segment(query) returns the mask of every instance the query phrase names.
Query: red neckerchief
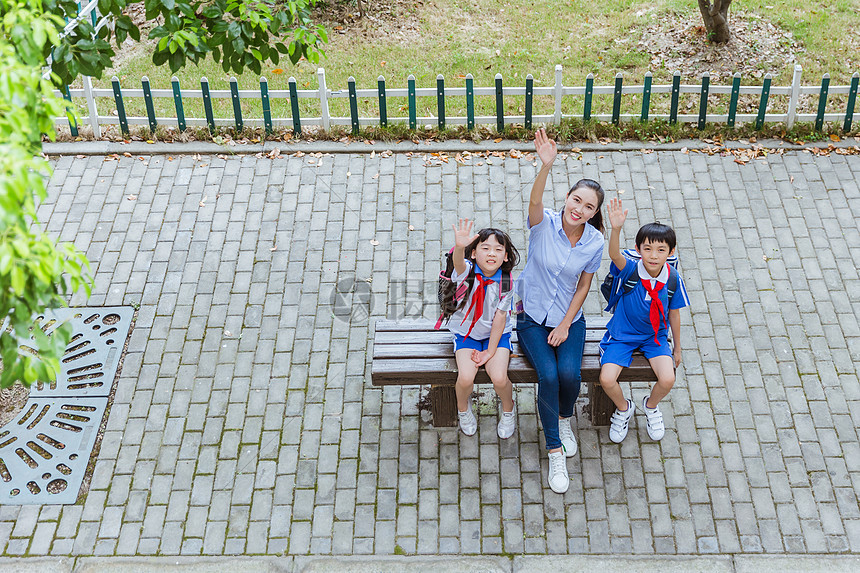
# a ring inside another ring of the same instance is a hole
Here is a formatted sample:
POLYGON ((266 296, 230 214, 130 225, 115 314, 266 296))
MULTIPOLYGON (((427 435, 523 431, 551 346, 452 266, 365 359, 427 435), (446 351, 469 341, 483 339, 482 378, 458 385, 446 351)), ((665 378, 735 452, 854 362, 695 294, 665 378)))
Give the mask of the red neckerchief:
POLYGON ((640 280, 647 293, 651 298, 651 302, 649 316, 651 324, 655 334, 655 343, 659 346, 658 334, 662 321, 666 320, 664 308, 658 294, 664 283, 657 281, 655 287, 650 286, 650 280, 640 280))
POLYGON ((461 324, 465 323, 466 319, 474 308, 475 312, 472 316, 472 321, 469 329, 465 337, 469 337, 470 332, 484 312, 485 287, 494 282, 492 279, 483 277, 481 274, 475 273, 475 279, 477 282, 472 298, 471 304, 465 315, 461 324))

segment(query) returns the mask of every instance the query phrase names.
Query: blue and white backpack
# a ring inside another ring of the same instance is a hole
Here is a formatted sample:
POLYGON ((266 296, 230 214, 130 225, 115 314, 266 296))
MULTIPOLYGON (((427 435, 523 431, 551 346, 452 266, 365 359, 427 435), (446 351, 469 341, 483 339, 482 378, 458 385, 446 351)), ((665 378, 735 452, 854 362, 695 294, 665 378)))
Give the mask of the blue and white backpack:
MULTIPOLYGON (((621 296, 630 293, 640 281, 638 271, 630 274, 629 278, 622 284, 618 284, 617 277, 608 272, 600 287, 601 292, 608 305, 604 310, 614 313, 621 296)), ((668 257, 667 261, 669 268, 669 276, 667 282, 668 300, 670 304, 673 296, 678 287, 678 275, 677 271, 678 263, 678 257, 674 254, 668 257)), ((624 249, 621 254, 627 259, 636 264, 641 260, 641 255, 634 249, 624 249)))

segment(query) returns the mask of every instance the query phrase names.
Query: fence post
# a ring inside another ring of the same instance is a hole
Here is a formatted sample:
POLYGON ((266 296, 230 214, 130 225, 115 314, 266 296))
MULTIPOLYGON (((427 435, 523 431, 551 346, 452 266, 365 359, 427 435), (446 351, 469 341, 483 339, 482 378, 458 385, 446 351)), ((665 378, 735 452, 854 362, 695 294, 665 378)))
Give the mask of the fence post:
POLYGON ((735 124, 741 77, 740 72, 736 72, 733 76, 733 80, 729 107, 727 121, 727 125, 734 128, 735 124))
POLYGON ((815 122, 815 130, 820 132, 823 128, 824 115, 825 111, 830 79, 829 74, 825 73, 823 77, 819 94, 819 99, 816 119, 815 122))
POLYGON ((381 74, 378 78, 378 95, 380 115, 380 127, 387 127, 388 122, 387 119, 387 105, 386 96, 385 79, 381 74))
POLYGON ((673 78, 671 96, 671 102, 669 124, 677 123, 680 87, 680 71, 674 71, 673 78))
POLYGON ((153 99, 151 91, 150 83, 147 76, 143 76, 141 79, 144 96, 145 105, 147 113, 149 125, 151 133, 154 133, 157 127, 157 123, 154 110, 153 99))
POLYGON ((208 79, 205 76, 201 78, 201 86, 204 109, 211 135, 215 135, 216 131, 209 87, 208 79))
POLYGON ((755 129, 761 129, 763 126, 764 120, 768 102, 770 88, 772 80, 772 76, 768 72, 765 76, 763 84, 759 108, 755 125, 755 129))
POLYGON ((129 129, 119 81, 117 76, 112 76, 112 84, 120 127, 123 134, 129 135, 129 129))
POLYGON ((231 96, 233 108, 236 131, 240 133, 243 129, 243 122, 240 102, 238 90, 238 83, 236 77, 231 77, 230 80, 231 96))
POLYGON ((291 112, 293 123, 294 137, 301 137, 302 133, 302 129, 300 119, 300 113, 297 92, 297 83, 295 77, 290 77, 288 81, 290 96, 291 112))
POLYGON ((444 130, 446 125, 445 116, 445 103, 444 99, 445 95, 444 88, 444 78, 442 74, 438 74, 437 77, 437 94, 438 126, 440 130, 444 130))
POLYGON ((591 112, 593 89, 593 85, 594 77, 592 73, 589 73, 586 78, 585 94, 585 98, 583 112, 583 121, 589 121, 591 116, 591 112))
POLYGON ((649 112, 652 81, 652 74, 650 71, 645 74, 643 90, 643 95, 641 115, 640 118, 643 122, 648 120, 649 112))
POLYGON ((270 102, 267 79, 264 77, 260 77, 260 90, 264 124, 264 129, 266 134, 270 134, 273 132, 273 128, 271 115, 270 102))
MULTIPOLYGON (((349 102, 351 122, 352 131, 350 132, 354 135, 358 135, 360 131, 357 103, 356 80, 352 75, 348 79, 348 86, 349 102)), ((294 77, 289 79, 294 81, 294 77)))
POLYGON ((72 102, 68 86, 63 86, 63 98, 69 103, 66 114, 68 119, 70 132, 73 137, 77 137, 79 135, 76 116, 73 109, 72 102))
POLYGON ((101 135, 100 130, 98 113, 95 99, 92 92, 91 78, 88 76, 83 76, 82 81, 88 108, 89 122, 92 128, 94 137, 96 139, 100 139, 101 135))
POLYGON ((529 73, 526 78, 525 107, 525 129, 532 129, 533 96, 533 76, 529 73))
POLYGON ((799 102, 802 67, 799 64, 795 65, 791 88, 791 92, 787 117, 786 125, 788 129, 792 128, 795 122, 796 118, 797 107, 799 102))
POLYGON ((612 122, 614 125, 618 125, 620 121, 620 113, 623 78, 623 74, 619 71, 615 77, 614 95, 613 102, 612 122))
POLYGON ((707 115, 707 108, 709 88, 709 72, 705 72, 702 76, 701 90, 699 111, 698 124, 697 126, 699 130, 703 130, 705 128, 707 115))
POLYGON ((503 132, 504 128, 503 80, 502 75, 498 72, 495 76, 496 113, 497 129, 499 133, 503 132))
POLYGON ((472 131, 475 127, 474 96, 473 77, 471 73, 468 73, 465 80, 466 86, 466 97, 467 119, 467 129, 472 131))
POLYGON ((330 130, 330 119, 328 103, 328 96, 326 84, 325 72, 323 68, 318 68, 317 72, 319 87, 319 96, 321 108, 321 119, 323 128, 326 132, 330 130))
POLYGON ((848 99, 846 109, 846 114, 843 126, 843 131, 847 132, 850 131, 853 119, 856 98, 858 91, 858 83, 860 83, 860 73, 856 72, 852 75, 852 80, 850 86, 848 99))
POLYGON ((173 76, 171 81, 172 85, 178 126, 181 132, 186 131, 186 124, 180 87, 180 83, 177 77, 173 76))
POLYGON ((408 89, 408 100, 409 122, 409 130, 417 130, 417 113, 415 79, 414 75, 410 74, 407 79, 408 89))
POLYGON ((554 115, 554 122, 557 126, 561 123, 562 117, 562 107, 563 85, 563 70, 562 65, 558 64, 555 69, 554 104, 555 102, 554 115))

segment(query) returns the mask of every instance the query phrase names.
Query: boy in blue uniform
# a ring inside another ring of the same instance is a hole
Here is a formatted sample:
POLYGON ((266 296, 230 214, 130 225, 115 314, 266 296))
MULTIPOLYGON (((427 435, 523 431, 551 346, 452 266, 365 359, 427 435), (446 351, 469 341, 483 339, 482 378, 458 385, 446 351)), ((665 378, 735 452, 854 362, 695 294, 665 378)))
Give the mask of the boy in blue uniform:
POLYGON ((626 436, 635 408, 633 400, 625 398, 617 380, 623 368, 631 364, 633 351, 641 350, 657 376, 657 381, 649 396, 644 397, 642 405, 646 415, 648 435, 654 440, 660 440, 665 432, 663 420, 658 404, 668 394, 675 382, 675 368, 681 364, 680 309, 690 305, 683 282, 675 269, 665 262, 675 251, 676 237, 672 227, 656 223, 643 226, 636 235, 636 250, 642 256, 640 261, 625 258, 620 251, 620 233, 628 212, 623 210, 621 199, 611 199, 608 212, 612 228, 608 247, 611 260, 610 272, 615 278, 613 285, 623 285, 637 273, 640 279, 629 293, 622 288, 614 288, 609 301, 610 306, 618 303, 600 345, 601 359, 600 383, 606 394, 615 404, 617 408, 611 419, 609 438, 619 444, 626 436), (671 325, 674 350, 670 347, 666 337, 671 325), (675 287, 670 300, 669 293, 670 274, 677 275, 670 280, 675 287))

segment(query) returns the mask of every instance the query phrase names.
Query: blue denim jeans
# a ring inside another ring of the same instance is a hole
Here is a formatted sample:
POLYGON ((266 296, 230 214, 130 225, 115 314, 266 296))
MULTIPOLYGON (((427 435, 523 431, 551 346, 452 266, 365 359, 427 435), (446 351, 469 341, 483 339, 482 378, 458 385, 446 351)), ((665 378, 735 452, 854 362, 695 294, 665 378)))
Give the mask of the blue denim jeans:
POLYGON ((562 446, 559 436, 558 417, 572 417, 575 402, 579 395, 581 384, 581 366, 585 339, 586 323, 583 315, 571 325, 567 339, 557 347, 550 346, 547 340, 553 328, 536 322, 524 312, 517 315, 517 329, 519 344, 524 354, 538 374, 538 411, 543 427, 547 450, 558 448, 562 446))

